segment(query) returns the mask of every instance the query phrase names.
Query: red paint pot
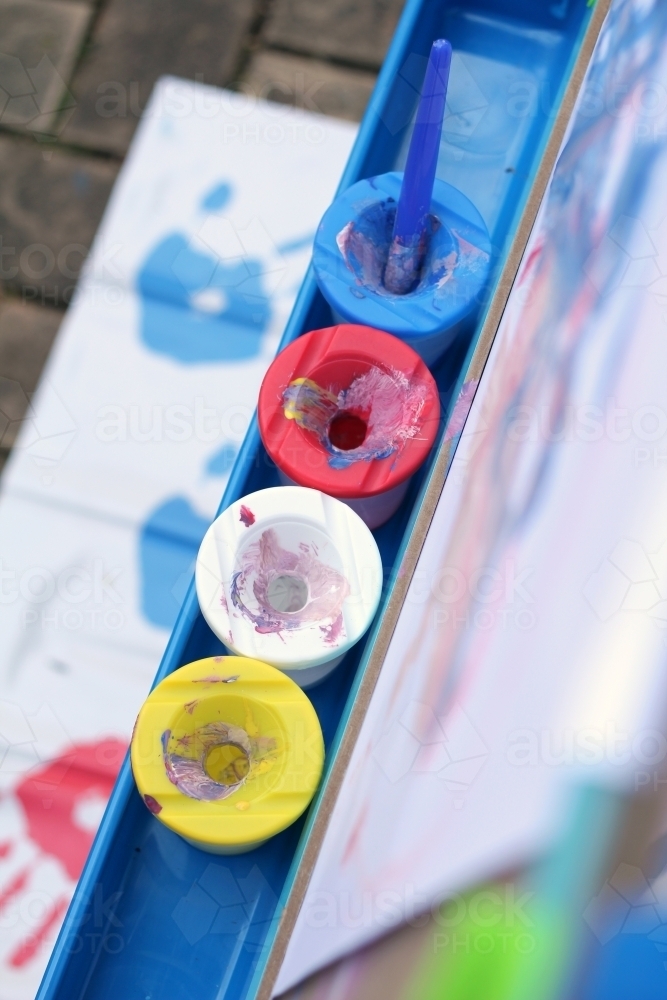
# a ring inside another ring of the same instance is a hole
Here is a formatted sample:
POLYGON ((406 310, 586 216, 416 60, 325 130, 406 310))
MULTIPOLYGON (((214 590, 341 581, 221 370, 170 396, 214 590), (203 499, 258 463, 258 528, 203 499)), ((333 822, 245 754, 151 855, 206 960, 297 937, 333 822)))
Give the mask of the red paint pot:
POLYGON ((362 325, 343 324, 305 334, 285 348, 271 364, 260 389, 258 412, 261 437, 284 482, 317 489, 350 505, 372 529, 382 524, 396 511, 406 493, 410 478, 426 459, 436 439, 440 413, 439 395, 435 381, 422 359, 404 342, 384 332, 362 325))

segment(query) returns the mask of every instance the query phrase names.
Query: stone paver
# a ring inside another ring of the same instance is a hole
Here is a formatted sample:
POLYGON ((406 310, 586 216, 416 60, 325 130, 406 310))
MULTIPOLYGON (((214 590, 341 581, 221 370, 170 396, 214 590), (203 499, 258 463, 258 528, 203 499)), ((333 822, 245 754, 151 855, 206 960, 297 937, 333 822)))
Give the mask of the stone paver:
POLYGON ((361 119, 404 0, 0 0, 0 470, 5 460, 89 248, 118 171, 155 80, 165 73, 214 84, 239 86, 261 97, 352 120, 361 119))
POLYGON ((316 60, 266 50, 256 53, 243 77, 242 86, 255 96, 292 105, 312 111, 360 122, 376 81, 375 74, 361 70, 343 68, 316 60))
POLYGON ((90 148, 124 155, 155 81, 161 74, 171 74, 217 85, 225 84, 233 77, 254 12, 253 4, 247 0, 108 0, 96 24, 89 50, 73 80, 72 87, 77 106, 63 133, 65 141, 90 148))
POLYGON ((13 444, 29 405, 30 396, 34 391, 54 338, 64 314, 59 310, 5 298, 0 301, 0 467, 4 460, 3 456, 13 444))
POLYGON ((46 151, 31 139, 19 140, 6 135, 0 137, 0 277, 5 285, 19 290, 25 301, 62 306, 69 302, 83 260, 89 249, 118 170, 116 164, 59 150, 46 151))
POLYGON ((275 0, 270 10, 263 37, 270 44, 309 55, 333 58, 371 68, 379 68, 386 52, 405 0, 301 0, 275 0))
MULTIPOLYGON (((67 90, 67 83, 73 71, 92 13, 92 8, 85 3, 62 0, 0 0, 0 124, 6 127, 24 129, 37 133, 48 133, 52 131, 58 109, 71 107, 73 101, 67 90)), ((67 118, 64 112, 60 120, 67 118)))

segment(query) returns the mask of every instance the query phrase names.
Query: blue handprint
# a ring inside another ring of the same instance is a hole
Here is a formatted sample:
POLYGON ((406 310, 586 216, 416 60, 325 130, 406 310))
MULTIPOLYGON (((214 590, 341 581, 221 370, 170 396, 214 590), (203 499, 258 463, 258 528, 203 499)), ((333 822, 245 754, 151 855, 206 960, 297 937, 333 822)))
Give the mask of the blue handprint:
MULTIPOLYGON (((249 359, 260 353, 262 338, 270 323, 271 307, 268 292, 264 289, 262 261, 243 256, 227 261, 192 246, 188 236, 177 232, 164 237, 147 257, 137 276, 137 286, 141 299, 140 335, 145 344, 153 350, 186 364, 249 359)), ((208 213, 218 211, 226 205, 232 194, 231 186, 223 182, 214 188, 202 199, 201 208, 208 213)))

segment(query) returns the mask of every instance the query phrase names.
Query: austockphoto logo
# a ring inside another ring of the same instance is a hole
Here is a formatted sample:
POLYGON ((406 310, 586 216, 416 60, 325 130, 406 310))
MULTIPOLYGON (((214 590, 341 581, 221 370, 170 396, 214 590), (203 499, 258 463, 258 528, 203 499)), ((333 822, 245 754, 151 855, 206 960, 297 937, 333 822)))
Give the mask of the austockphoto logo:
POLYGON ((486 631, 495 628, 507 629, 514 626, 524 632, 535 627, 538 620, 530 587, 531 567, 519 566, 513 559, 507 559, 503 564, 496 566, 484 566, 465 572, 454 566, 444 566, 432 574, 418 568, 414 573, 406 599, 406 604, 418 607, 428 602, 437 604, 432 613, 432 624, 435 629, 476 630, 486 631))
POLYGON ((174 443, 183 443, 194 440, 206 443, 221 442, 232 442, 238 444, 244 439, 253 411, 249 405, 237 404, 220 409, 208 405, 204 397, 196 397, 193 406, 178 403, 166 405, 141 403, 126 406, 110 403, 104 405, 98 409, 95 436, 101 443, 111 443, 131 441, 139 443, 168 441, 174 443))
POLYGON ((488 748, 468 716, 459 705, 452 706, 445 716, 438 718, 430 705, 412 700, 373 748, 373 759, 385 779, 394 785, 409 774, 435 776, 449 792, 465 793, 478 775, 488 756, 488 748))
MULTIPOLYGON (((667 112, 667 89, 661 81, 647 79, 631 86, 624 77, 616 77, 606 72, 602 80, 588 80, 576 112, 580 118, 589 120, 607 116, 620 119, 639 115, 648 129, 652 123, 656 128, 662 128, 664 135, 665 116, 667 112)), ((507 112, 510 117, 519 119, 541 115, 555 115, 558 109, 558 94, 549 80, 537 81, 531 78, 510 83, 507 93, 507 112)))
MULTIPOLYGON (((73 741, 62 722, 49 703, 43 703, 37 712, 28 715, 18 703, 3 699, 0 702, 0 772, 16 774, 29 773, 36 765, 46 763, 52 756, 52 745, 43 743, 43 733, 49 733, 49 739, 56 737, 63 747, 72 747, 73 741)), ((43 781, 42 790, 47 797, 54 792, 65 777, 66 770, 62 769, 49 781, 43 781)))
POLYGON ((530 904, 535 894, 531 891, 521 891, 513 882, 483 890, 467 896, 457 895, 445 901, 439 908, 431 910, 433 922, 436 926, 433 936, 433 949, 435 953, 442 953, 483 955, 493 953, 523 955, 531 954, 537 948, 537 936, 535 930, 535 922, 529 911, 530 904))
POLYGON ((667 737, 657 729, 645 729, 632 733, 617 728, 614 722, 609 722, 601 729, 593 727, 577 729, 544 730, 519 729, 509 735, 507 745, 507 759, 511 765, 524 768, 542 766, 553 767, 614 767, 635 770, 635 787, 640 788, 652 783, 667 784, 667 780, 660 776, 660 770, 667 757, 667 737))
POLYGON ((6 126, 24 128, 37 135, 58 135, 74 112, 75 102, 64 81, 46 54, 33 68, 27 67, 17 56, 0 53, 0 123, 6 126))
POLYGON ((184 896, 179 899, 171 915, 173 921, 189 945, 194 945, 208 935, 235 935, 247 952, 255 953, 260 950, 266 938, 279 900, 258 865, 253 865, 246 875, 235 874, 225 866, 217 863, 210 863, 184 896))
POLYGON ((115 891, 108 895, 103 891, 103 886, 98 883, 94 888, 90 904, 79 925, 82 929, 70 935, 64 943, 67 950, 70 954, 98 955, 104 953, 117 956, 125 948, 125 940, 123 934, 123 925, 117 914, 116 910, 122 897, 122 891, 115 891))
POLYGON ((220 137, 223 143, 261 144, 265 145, 294 144, 319 145, 326 139, 326 129, 318 122, 290 120, 292 110, 288 103, 265 103, 264 92, 280 89, 283 99, 294 96, 308 102, 322 84, 315 83, 300 95, 284 85, 271 83, 259 90, 248 84, 241 84, 236 91, 222 90, 206 85, 200 73, 193 84, 184 85, 172 82, 157 92, 157 98, 142 108, 138 81, 124 82, 109 80, 97 86, 96 114, 102 119, 152 117, 176 120, 197 117, 205 120, 221 118, 220 137), (261 108, 261 121, 247 120, 261 108))
POLYGON ((243 82, 238 85, 238 92, 254 102, 270 101, 272 106, 266 109, 267 113, 274 115, 290 115, 289 107, 294 107, 322 114, 327 112, 322 109, 318 99, 318 95, 322 87, 326 85, 327 80, 315 78, 309 73, 307 77, 303 71, 296 69, 289 74, 289 81, 283 77, 279 79, 268 79, 259 84, 248 82, 243 82), (278 108, 273 107, 277 102, 281 106, 278 108))
MULTIPOLYGON (((611 878, 607 879, 599 892, 588 904, 582 916, 603 948, 622 935, 643 935, 653 944, 659 953, 667 954, 667 881, 664 871, 654 878, 648 879, 642 870, 636 866, 622 863, 617 868, 611 878)), ((667 977, 667 961, 663 961, 663 967, 667 977)))
MULTIPOLYGON (((402 922, 417 928, 432 924, 436 929, 436 947, 440 950, 454 945, 452 935, 456 932, 474 933, 505 929, 510 933, 529 932, 535 923, 527 910, 534 892, 518 892, 513 882, 468 895, 455 895, 442 902, 430 904, 427 896, 408 883, 401 889, 352 892, 332 892, 321 890, 314 892, 308 901, 304 913, 306 924, 313 929, 333 929, 339 927, 356 930, 377 927, 389 929, 402 922)), ((526 952, 533 949, 523 942, 526 952)))
POLYGON ((667 541, 649 551, 638 541, 631 539, 622 539, 614 547, 609 555, 587 580, 583 590, 584 597, 592 610, 601 622, 607 622, 622 613, 646 615, 657 629, 667 629, 667 541))
POLYGON ((22 625, 26 629, 80 631, 101 629, 115 632, 125 624, 125 601, 120 589, 121 567, 108 566, 102 558, 94 558, 89 564, 66 567, 56 573, 44 566, 33 566, 18 570, 10 566, 6 560, 0 560, 0 605, 20 604, 22 625))
POLYGON ((40 281, 51 277, 55 274, 63 278, 74 280, 78 277, 82 264, 90 249, 81 243, 71 243, 54 250, 49 245, 42 243, 29 244, 19 251, 13 246, 5 246, 0 236, 0 278, 10 281, 17 277, 20 271, 28 280, 40 281))
MULTIPOLYGON (((586 443, 594 443, 604 439, 617 443, 623 443, 633 439, 643 445, 652 444, 667 439, 667 413, 660 407, 648 403, 634 410, 618 406, 616 400, 609 398, 603 406, 593 404, 567 405, 555 417, 550 406, 546 405, 539 407, 519 405, 509 410, 507 421, 507 437, 515 443, 535 443, 540 441, 553 443, 576 441, 586 443)), ((641 462, 647 461, 643 449, 641 462)), ((667 451, 664 458, 667 463, 667 451)))
MULTIPOLYGON (((443 139, 448 145, 448 155, 457 161, 463 157, 467 145, 483 122, 492 106, 475 78, 474 65, 461 52, 453 52, 452 71, 448 87, 446 115, 443 127, 443 139)), ((394 100, 375 105, 373 98, 368 108, 376 113, 391 135, 396 135, 410 123, 416 103, 420 97, 428 60, 424 53, 412 53, 408 54, 393 83, 394 100)))
POLYGON ((22 248, 6 243, 0 235, 0 279, 9 282, 19 282, 22 301, 28 303, 46 305, 68 305, 77 286, 77 281, 83 271, 92 280, 82 285, 80 293, 92 304, 119 305, 129 294, 122 286, 125 276, 121 266, 122 256, 125 246, 119 242, 99 247, 93 259, 88 258, 90 248, 80 243, 57 244, 53 246, 45 243, 31 243, 22 248))
MULTIPOLYGON (((584 274, 602 300, 623 288, 636 297, 640 292, 645 300, 652 300, 663 321, 667 324, 667 277, 663 272, 662 255, 667 219, 649 230, 642 220, 621 213, 602 235, 583 264, 584 274)), ((617 406, 615 400, 607 399, 602 405, 581 403, 577 408, 570 408, 565 419, 556 420, 543 413, 536 416, 529 409, 521 434, 528 428, 533 435, 540 421, 543 427, 536 432, 548 440, 571 440, 595 441, 605 437, 613 441, 629 440, 631 434, 640 442, 652 442, 664 436, 664 411, 649 404, 630 410, 617 406)), ((517 305, 527 305, 531 292, 531 282, 526 282, 512 292, 517 305)))
POLYGON ((52 470, 61 461, 76 435, 77 426, 62 398, 48 378, 42 378, 40 385, 40 408, 33 409, 30 396, 24 389, 20 382, 0 376, 0 442, 3 446, 21 449, 41 471, 42 484, 49 485, 52 481, 52 470))

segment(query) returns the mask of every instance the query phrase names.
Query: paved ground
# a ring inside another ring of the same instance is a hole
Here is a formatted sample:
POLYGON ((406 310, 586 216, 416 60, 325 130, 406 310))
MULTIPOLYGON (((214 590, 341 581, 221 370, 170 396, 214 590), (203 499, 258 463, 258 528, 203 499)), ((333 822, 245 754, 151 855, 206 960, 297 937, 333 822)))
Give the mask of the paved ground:
POLYGON ((140 115, 156 79, 165 73, 253 92, 258 95, 353 120, 360 120, 404 0, 0 0, 0 468, 4 462, 76 283, 77 277, 140 115))

